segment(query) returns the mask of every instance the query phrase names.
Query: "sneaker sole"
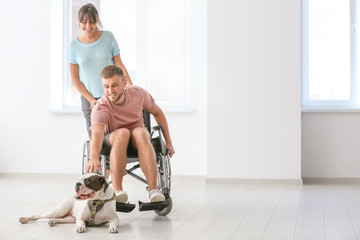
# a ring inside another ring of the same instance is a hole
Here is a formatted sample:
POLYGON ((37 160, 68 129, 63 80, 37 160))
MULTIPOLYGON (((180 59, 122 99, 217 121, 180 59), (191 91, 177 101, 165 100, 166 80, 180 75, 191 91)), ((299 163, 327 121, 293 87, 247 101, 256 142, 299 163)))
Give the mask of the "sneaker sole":
POLYGON ((161 196, 156 196, 152 198, 151 201, 152 202, 160 202, 165 201, 165 198, 161 196))
POLYGON ((121 195, 116 197, 116 202, 122 203, 126 203, 128 199, 128 197, 124 195, 121 195))

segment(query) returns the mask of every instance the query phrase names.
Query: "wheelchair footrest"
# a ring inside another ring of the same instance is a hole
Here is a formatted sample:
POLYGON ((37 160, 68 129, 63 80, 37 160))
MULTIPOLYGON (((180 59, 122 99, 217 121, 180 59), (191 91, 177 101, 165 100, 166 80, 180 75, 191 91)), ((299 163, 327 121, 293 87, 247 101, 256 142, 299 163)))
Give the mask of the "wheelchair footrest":
POLYGON ((128 213, 132 211, 133 209, 134 211, 135 205, 135 204, 126 203, 122 203, 116 202, 116 211, 119 212, 124 212, 128 213))
POLYGON ((166 199, 165 201, 159 202, 152 202, 144 203, 140 201, 139 202, 139 211, 145 211, 156 210, 160 211, 164 209, 170 205, 170 199, 166 199))

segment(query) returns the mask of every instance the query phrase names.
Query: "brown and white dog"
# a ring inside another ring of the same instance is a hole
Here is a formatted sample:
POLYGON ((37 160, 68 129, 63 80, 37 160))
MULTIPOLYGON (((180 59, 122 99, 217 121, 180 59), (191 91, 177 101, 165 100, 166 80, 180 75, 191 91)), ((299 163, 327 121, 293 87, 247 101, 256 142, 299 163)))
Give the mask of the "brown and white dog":
POLYGON ((91 203, 105 201, 102 205, 97 207, 95 217, 91 223, 93 225, 103 224, 109 221, 109 233, 118 233, 119 219, 116 210, 114 197, 114 192, 112 188, 104 177, 95 173, 87 173, 81 177, 75 186, 76 193, 74 197, 69 198, 60 203, 54 210, 47 213, 26 218, 20 218, 19 221, 24 224, 30 221, 35 221, 39 219, 50 218, 49 225, 53 226, 58 223, 76 223, 77 228, 76 231, 82 233, 86 231, 86 224, 89 223, 92 213, 91 203))

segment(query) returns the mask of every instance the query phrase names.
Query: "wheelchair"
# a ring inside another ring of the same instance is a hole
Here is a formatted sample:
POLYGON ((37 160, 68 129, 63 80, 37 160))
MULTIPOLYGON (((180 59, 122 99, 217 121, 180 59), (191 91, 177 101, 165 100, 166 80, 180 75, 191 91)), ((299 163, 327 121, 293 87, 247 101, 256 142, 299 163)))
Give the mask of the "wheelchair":
MULTIPOLYGON (((151 141, 156 155, 157 177, 157 187, 165 197, 165 202, 145 203, 139 201, 139 211, 146 211, 153 210, 158 216, 166 216, 172 211, 172 200, 170 196, 171 182, 171 168, 170 163, 169 150, 165 148, 165 143, 161 126, 156 126, 151 128, 150 114, 144 109, 143 114, 144 123, 151 136, 151 141)), ((137 164, 126 170, 124 175, 129 175, 142 182, 147 184, 147 180, 133 172, 140 167, 137 150, 129 142, 127 152, 127 164, 132 163, 137 164)), ((110 170, 110 163, 109 158, 110 154, 110 150, 106 150, 102 149, 100 153, 100 161, 102 165, 102 175, 106 177, 106 170, 110 170)), ((82 174, 85 174, 87 164, 89 160, 90 150, 90 141, 86 140, 83 146, 82 165, 82 174)), ((116 202, 116 210, 120 212, 130 212, 135 208, 135 204, 125 203, 120 203, 116 202)))

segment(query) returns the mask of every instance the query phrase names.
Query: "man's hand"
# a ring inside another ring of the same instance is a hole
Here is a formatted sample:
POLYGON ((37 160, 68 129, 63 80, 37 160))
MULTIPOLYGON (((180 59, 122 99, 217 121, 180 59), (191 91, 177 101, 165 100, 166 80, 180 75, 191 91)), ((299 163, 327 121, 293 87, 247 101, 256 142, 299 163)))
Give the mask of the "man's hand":
POLYGON ((170 153, 169 151, 169 154, 171 158, 175 152, 174 148, 173 148, 172 144, 166 144, 165 148, 168 149, 169 149, 170 153))
POLYGON ((101 164, 99 160, 89 160, 86 170, 87 173, 93 173, 97 171, 98 169, 101 174, 102 172, 102 168, 101 164))
POLYGON ((99 157, 104 137, 104 126, 100 124, 92 124, 91 129, 92 127, 92 137, 90 143, 90 155, 89 153, 90 158, 86 170, 86 172, 97 172, 98 169, 101 173, 102 172, 102 168, 99 157))

